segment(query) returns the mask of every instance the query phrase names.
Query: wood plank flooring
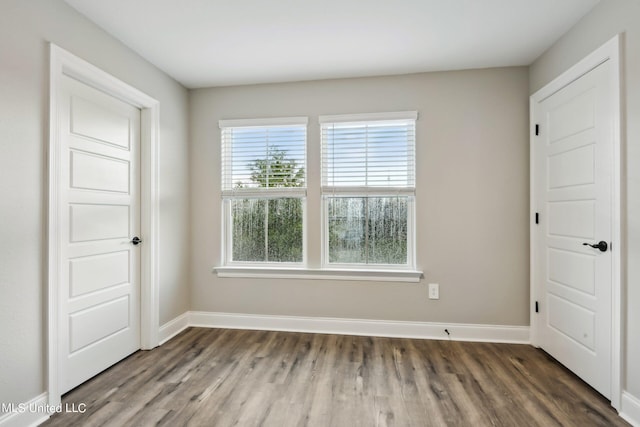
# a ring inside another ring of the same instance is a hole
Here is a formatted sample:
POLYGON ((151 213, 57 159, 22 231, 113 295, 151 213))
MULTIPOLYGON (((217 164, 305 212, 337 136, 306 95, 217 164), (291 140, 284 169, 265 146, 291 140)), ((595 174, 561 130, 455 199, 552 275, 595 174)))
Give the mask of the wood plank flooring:
POLYGON ((627 426, 604 398, 543 352, 527 345, 380 338, 280 332, 190 328, 162 346, 151 351, 140 351, 63 396, 63 403, 79 408, 86 404, 86 413, 58 413, 49 419, 45 426, 328 426, 627 426))

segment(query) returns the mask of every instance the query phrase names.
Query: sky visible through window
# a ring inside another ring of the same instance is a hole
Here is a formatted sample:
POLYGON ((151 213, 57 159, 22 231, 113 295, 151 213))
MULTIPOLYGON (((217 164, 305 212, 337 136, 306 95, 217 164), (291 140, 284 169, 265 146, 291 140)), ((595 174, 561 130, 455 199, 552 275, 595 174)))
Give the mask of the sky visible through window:
POLYGON ((248 127, 234 128, 231 135, 232 165, 232 183, 234 187, 254 188, 259 185, 251 178, 256 162, 260 160, 271 159, 275 153, 282 152, 286 160, 295 161, 297 168, 306 168, 305 161, 306 145, 306 126, 273 126, 271 127, 248 127))

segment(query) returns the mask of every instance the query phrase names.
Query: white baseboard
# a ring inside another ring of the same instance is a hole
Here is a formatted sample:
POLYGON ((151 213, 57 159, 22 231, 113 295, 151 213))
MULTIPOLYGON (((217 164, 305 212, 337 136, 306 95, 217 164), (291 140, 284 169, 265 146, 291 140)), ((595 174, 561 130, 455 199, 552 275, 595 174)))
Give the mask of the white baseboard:
POLYGON ((529 326, 507 326, 398 321, 390 321, 359 319, 287 316, 259 315, 192 311, 184 314, 162 326, 160 331, 161 341, 165 342, 188 326, 218 328, 283 331, 368 336, 408 338, 427 339, 450 339, 456 341, 466 341, 530 344, 529 326), (444 330, 449 330, 449 336, 444 330))
POLYGON ((159 330, 159 345, 163 344, 172 338, 177 335, 189 326, 189 312, 186 312, 181 315, 175 318, 161 326, 159 330))
POLYGON ((48 405, 48 395, 46 392, 25 403, 11 404, 3 403, 5 413, 0 416, 0 427, 14 427, 37 426, 47 420, 57 409, 48 405))
POLYGON ((640 399, 632 395, 625 391, 623 391, 622 395, 620 416, 632 425, 636 427, 640 427, 640 399))

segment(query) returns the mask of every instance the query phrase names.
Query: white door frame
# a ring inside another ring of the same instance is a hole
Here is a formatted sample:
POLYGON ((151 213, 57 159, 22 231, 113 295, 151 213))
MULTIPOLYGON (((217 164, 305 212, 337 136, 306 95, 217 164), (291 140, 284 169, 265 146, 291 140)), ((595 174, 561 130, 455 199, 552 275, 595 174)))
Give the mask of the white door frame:
POLYGON ((58 360, 58 342, 60 330, 59 319, 59 283, 60 243, 58 210, 59 206, 59 182, 61 137, 58 118, 58 99, 63 76, 70 77, 141 109, 141 162, 140 166, 141 180, 141 235, 144 240, 141 250, 141 296, 140 300, 141 330, 141 349, 151 349, 159 344, 159 281, 158 272, 159 238, 158 228, 159 222, 158 180, 159 102, 71 53, 51 43, 50 48, 50 91, 49 156, 48 245, 48 309, 47 388, 49 405, 56 406, 60 403, 58 360))
POLYGON ((537 105, 544 100, 605 62, 610 61, 610 77, 614 91, 614 98, 612 115, 613 125, 613 148, 612 240, 613 244, 611 249, 612 263, 612 295, 611 382, 611 404, 616 410, 620 410, 622 390, 622 327, 623 321, 622 298, 622 261, 625 244, 622 233, 622 169, 621 114, 620 35, 616 36, 548 84, 530 97, 530 198, 531 213, 530 230, 530 281, 531 303, 530 332, 532 345, 539 346, 539 317, 535 311, 535 301, 540 301, 542 293, 542 282, 538 276, 536 253, 537 246, 535 217, 537 194, 536 181, 535 146, 536 142, 535 123, 537 105))

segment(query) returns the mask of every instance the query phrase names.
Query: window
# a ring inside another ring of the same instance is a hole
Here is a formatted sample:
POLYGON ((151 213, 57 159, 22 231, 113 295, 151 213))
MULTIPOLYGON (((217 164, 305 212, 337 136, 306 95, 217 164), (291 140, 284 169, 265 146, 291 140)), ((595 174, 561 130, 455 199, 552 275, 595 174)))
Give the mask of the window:
POLYGON ((415 134, 416 112, 357 115, 320 116, 320 134, 313 134, 309 144, 320 149, 320 158, 313 161, 311 174, 307 175, 307 117, 269 119, 221 120, 221 191, 223 203, 223 265, 214 267, 219 277, 258 277, 351 280, 374 280, 418 282, 422 273, 415 269, 414 228, 415 206, 415 134), (319 214, 310 216, 314 223, 307 223, 307 205, 319 214), (307 260, 307 235, 311 236, 312 254, 307 260), (312 188, 313 199, 308 199, 307 188, 312 188))
POLYGON ((258 264, 275 263, 279 265, 302 264, 305 258, 304 242, 306 183, 306 132, 307 118, 294 118, 243 120, 223 120, 219 123, 222 136, 221 162, 222 166, 222 191, 224 215, 225 265, 240 264, 258 264))
POLYGON ((414 269, 414 246, 413 229, 415 186, 415 130, 416 112, 367 115, 320 116, 322 148, 322 189, 324 220, 323 265, 329 267, 371 268, 375 267, 409 269, 414 269))

